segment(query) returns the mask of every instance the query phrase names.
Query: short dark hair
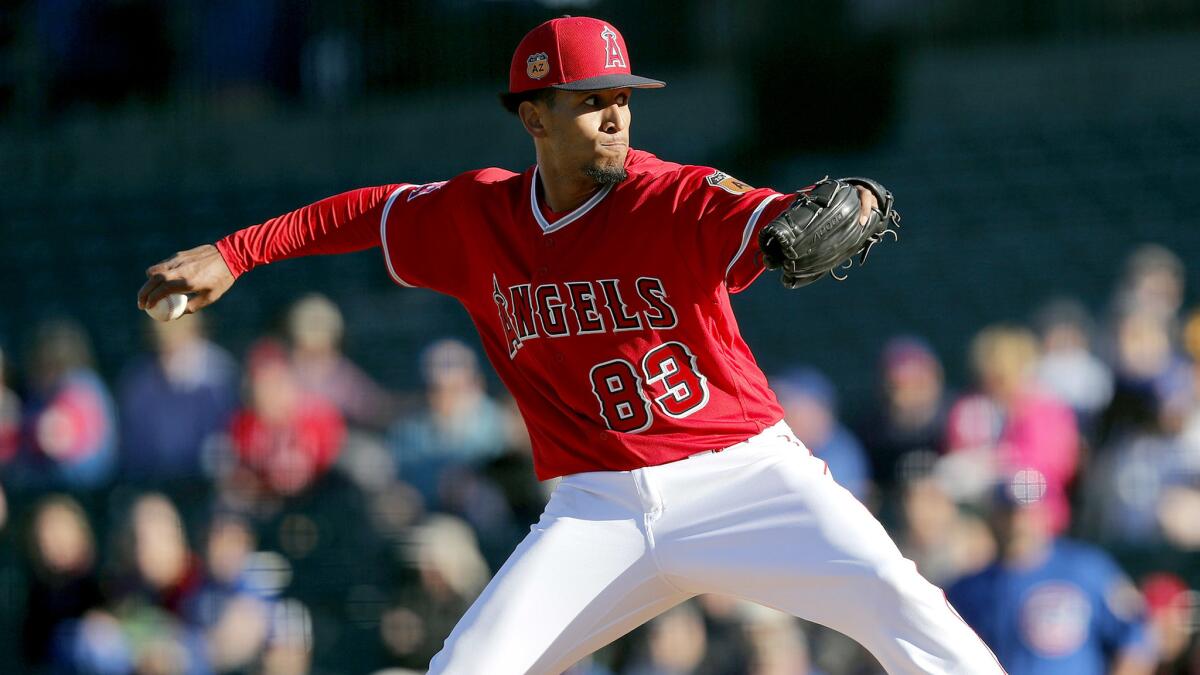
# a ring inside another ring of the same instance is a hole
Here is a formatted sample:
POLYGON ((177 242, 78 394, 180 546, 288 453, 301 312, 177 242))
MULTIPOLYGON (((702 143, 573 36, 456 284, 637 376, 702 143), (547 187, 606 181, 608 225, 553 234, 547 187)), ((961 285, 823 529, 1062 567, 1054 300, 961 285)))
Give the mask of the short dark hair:
POLYGON ((555 89, 551 87, 547 87, 516 93, 511 93, 507 92, 499 94, 500 102, 507 111, 515 115, 517 113, 521 103, 526 101, 535 102, 539 101, 544 102, 549 106, 553 106, 555 94, 555 89))

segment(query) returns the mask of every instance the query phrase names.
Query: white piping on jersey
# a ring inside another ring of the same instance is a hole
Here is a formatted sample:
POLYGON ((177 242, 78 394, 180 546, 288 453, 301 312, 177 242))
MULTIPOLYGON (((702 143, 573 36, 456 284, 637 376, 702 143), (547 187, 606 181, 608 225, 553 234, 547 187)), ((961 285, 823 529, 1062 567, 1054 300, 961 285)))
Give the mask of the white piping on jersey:
POLYGON ((775 194, 770 195, 763 199, 753 212, 745 226, 740 247, 735 254, 725 270, 725 279, 748 246, 750 240, 758 220, 768 203, 781 195, 775 194))
POLYGON ((415 187, 414 185, 402 185, 394 190, 389 197, 383 210, 381 218, 380 231, 381 240, 385 261, 390 275, 395 282, 406 287, 415 288, 416 286, 399 277, 393 266, 388 249, 388 242, 386 233, 387 219, 394 202, 401 193, 415 187))
POLYGON ((580 206, 565 216, 557 220, 552 224, 546 221, 543 215, 537 198, 538 172, 538 167, 535 165, 531 181, 530 198, 531 209, 538 224, 545 234, 549 234, 568 225, 583 216, 604 198, 613 188, 612 183, 605 186, 580 206))

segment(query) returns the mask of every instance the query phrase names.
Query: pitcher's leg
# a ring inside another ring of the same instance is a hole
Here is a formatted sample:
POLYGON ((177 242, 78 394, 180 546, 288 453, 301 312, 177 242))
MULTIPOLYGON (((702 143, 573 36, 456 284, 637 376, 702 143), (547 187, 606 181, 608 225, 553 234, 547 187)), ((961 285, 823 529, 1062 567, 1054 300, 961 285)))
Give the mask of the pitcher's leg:
POLYGON ((722 467, 723 488, 686 505, 668 502, 664 516, 681 522, 702 521, 676 531, 665 561, 676 575, 685 579, 688 591, 723 593, 738 596, 831 627, 858 641, 873 654, 890 674, 997 675, 1004 672, 990 651, 948 604, 942 591, 919 575, 913 563, 903 557, 874 516, 826 473, 824 463, 799 449, 758 457, 755 461, 722 467))
POLYGON ((612 513, 611 503, 606 514, 595 509, 601 498, 560 485, 542 520, 521 543, 457 625, 430 665, 429 674, 462 675, 557 674, 593 651, 690 596, 664 582, 648 552, 640 515, 612 513))

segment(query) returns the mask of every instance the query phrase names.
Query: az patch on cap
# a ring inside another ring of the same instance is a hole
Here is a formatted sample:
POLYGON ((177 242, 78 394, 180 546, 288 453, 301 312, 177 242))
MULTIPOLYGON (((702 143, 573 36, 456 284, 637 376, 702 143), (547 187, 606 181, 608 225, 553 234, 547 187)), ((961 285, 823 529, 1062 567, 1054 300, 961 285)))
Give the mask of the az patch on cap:
POLYGON ((704 179, 711 186, 720 188, 732 194, 741 194, 753 190, 753 187, 721 171, 715 171, 704 179))
POLYGON ((526 67, 526 73, 531 79, 540 80, 544 78, 549 72, 548 65, 548 56, 546 52, 538 52, 528 57, 526 67))

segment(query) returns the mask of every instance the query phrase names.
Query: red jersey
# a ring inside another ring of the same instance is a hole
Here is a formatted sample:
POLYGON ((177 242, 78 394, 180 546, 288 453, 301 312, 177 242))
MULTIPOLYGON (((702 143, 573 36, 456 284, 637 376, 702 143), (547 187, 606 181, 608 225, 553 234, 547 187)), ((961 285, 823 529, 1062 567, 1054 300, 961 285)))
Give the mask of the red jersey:
POLYGON ((542 204, 536 166, 520 174, 493 168, 465 173, 449 181, 422 185, 401 184, 348 192, 224 238, 217 246, 236 276, 260 263, 301 255, 350 251, 382 244, 388 272, 400 285, 429 288, 456 297, 470 314, 490 362, 517 402, 531 434, 535 467, 540 479, 595 470, 627 470, 669 462, 741 442, 782 419, 783 412, 740 334, 728 296, 747 287, 763 270, 755 239, 760 228, 788 207, 791 198, 769 189, 755 189, 713 168, 666 163, 648 153, 630 149, 626 164, 628 179, 603 188, 575 210, 555 215, 542 204))

